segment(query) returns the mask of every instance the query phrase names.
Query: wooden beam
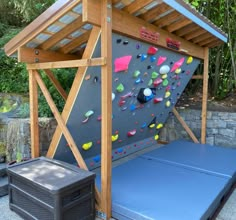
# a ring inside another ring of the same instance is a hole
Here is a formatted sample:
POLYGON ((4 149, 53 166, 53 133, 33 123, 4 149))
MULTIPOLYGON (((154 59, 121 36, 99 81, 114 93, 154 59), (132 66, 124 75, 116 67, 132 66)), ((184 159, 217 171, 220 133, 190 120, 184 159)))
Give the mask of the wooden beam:
POLYGON ((204 144, 206 143, 206 135, 207 117, 207 108, 208 90, 208 77, 209 59, 209 50, 206 46, 204 49, 204 54, 205 56, 204 61, 204 65, 203 82, 203 89, 202 106, 202 116, 201 133, 201 143, 204 144))
POLYGON ((184 27, 179 29, 180 30, 175 31, 175 33, 176 35, 181 37, 193 31, 198 29, 199 27, 194 23, 192 23, 184 27))
POLYGON ((39 132, 38 113, 38 88, 36 80, 34 71, 30 70, 29 71, 29 88, 30 106, 30 121, 31 139, 31 157, 34 158, 38 157, 40 156, 39 139, 39 132))
POLYGON ((65 124, 65 123, 60 114, 54 102, 41 77, 37 71, 35 70, 34 69, 35 78, 46 100, 62 132, 65 137, 66 140, 79 166, 83 169, 87 170, 87 167, 85 162, 82 157, 74 140, 65 124))
POLYGON ((203 46, 211 43, 217 40, 211 36, 210 37, 206 39, 201 41, 202 42, 197 43, 201 46, 203 46))
POLYGON ((162 4, 159 4, 153 8, 149 10, 145 13, 139 16, 141 18, 145 20, 146 21, 151 21, 159 15, 160 15, 169 10, 171 10, 171 7, 168 5, 164 3, 160 3, 162 4))
POLYGON ((203 29, 199 28, 196 30, 196 29, 191 32, 188 34, 184 35, 184 37, 186 40, 190 40, 195 38, 205 33, 207 33, 207 31, 203 29))
POLYGON ((195 143, 199 143, 198 139, 196 137, 192 131, 183 119, 178 112, 175 107, 174 107, 172 111, 178 120, 185 130, 189 135, 194 142, 195 143))
POLYGON ((78 47, 83 44, 87 42, 90 35, 91 31, 88 31, 86 32, 79 37, 74 39, 74 40, 67 44, 59 50, 61 52, 66 54, 78 47))
MULTIPOLYGON (((75 101, 79 92, 84 78, 86 73, 87 67, 86 65, 85 67, 81 67, 79 68, 75 77, 66 102, 61 116, 65 123, 67 123, 75 101)), ((82 58, 85 59, 91 59, 96 46, 101 33, 101 29, 97 27, 93 27, 91 34, 84 52, 82 58)), ((62 136, 62 132, 59 126, 57 126, 51 142, 47 153, 47 157, 52 158, 53 158, 57 149, 57 147, 62 136)), ((96 201, 98 206, 100 206, 101 202, 100 194, 96 187, 95 194, 96 192, 96 201)))
POLYGON ((45 51, 40 49, 26 48, 22 48, 22 47, 18 49, 18 62, 24 62, 29 64, 34 63, 52 62, 59 61, 74 60, 78 60, 79 58, 78 56, 72 55, 67 55, 62 53, 51 51, 45 51))
POLYGON ((111 5, 111 0, 102 0, 101 3, 101 53, 102 57, 105 57, 107 61, 106 65, 102 66, 101 73, 102 84, 101 89, 101 107, 102 111, 101 136, 101 199, 102 203, 101 206, 103 211, 106 215, 107 220, 111 218, 111 185, 112 163, 112 142, 111 138, 112 134, 112 96, 111 98, 112 90, 112 19, 112 9, 108 6, 111 5))
POLYGON ((203 79, 203 75, 194 75, 190 78, 193 79, 201 79, 202 80, 203 79))
POLYGON ((193 39, 190 39, 193 41, 191 42, 198 43, 204 40, 210 38, 208 37, 212 37, 212 35, 207 32, 208 33, 204 33, 198 36, 193 39))
POLYGON ((185 18, 183 19, 182 19, 172 24, 171 24, 165 28, 168 32, 173 32, 177 30, 186 26, 187 25, 191 24, 193 22, 190 20, 185 18))
POLYGON ((68 1, 62 0, 58 0, 49 8, 22 31, 15 37, 5 45, 5 51, 8 56, 12 55, 16 52, 18 48, 24 46, 25 44, 33 39, 40 33, 47 28, 47 27, 55 22, 66 13, 74 7, 79 4, 80 0, 72 0, 68 1))
POLYGON ((27 65, 27 69, 45 69, 62 68, 68 68, 77 67, 94 66, 100 66, 105 64, 106 63, 106 59, 104 58, 92 58, 90 59, 84 59, 68 61, 55 62, 37 63, 33 64, 29 64, 27 65))
MULTIPOLYGON (((157 43, 151 42, 152 44, 166 48, 168 48, 166 44, 166 38, 172 38, 177 41, 181 42, 181 48, 188 52, 189 55, 203 59, 204 55, 204 51, 203 48, 197 45, 183 39, 162 29, 157 27, 154 25, 150 24, 143 20, 139 18, 135 17, 131 15, 126 12, 113 8, 112 12, 113 16, 112 27, 114 31, 131 37, 137 39, 144 41, 140 36, 140 30, 143 26, 148 30, 155 33, 158 32, 161 36, 157 43)), ((101 10, 101 2, 96 0, 83 0, 83 7, 85 2, 86 6, 89 10, 84 7, 83 8, 83 19, 88 19, 84 21, 100 26, 101 24, 100 20, 101 16, 100 12, 101 10)))
POLYGON ((123 10, 129 13, 129 14, 133 14, 137 12, 141 9, 143 8, 152 2, 154 1, 152 0, 135 0, 135 1, 128 5, 121 10, 123 10))
POLYGON ((68 25, 60 31, 59 32, 55 34, 44 43, 41 45, 40 46, 41 49, 46 50, 47 50, 55 45, 61 40, 63 39, 72 33, 80 28, 83 24, 82 20, 82 16, 80 16, 74 21, 68 25))
POLYGON ((67 96, 68 96, 66 92, 61 85, 54 75, 52 71, 48 69, 43 70, 45 71, 45 73, 53 84, 62 97, 65 101, 67 100, 67 96))
POLYGON ((172 11, 174 12, 171 12, 168 14, 156 20, 153 24, 159 27, 159 28, 169 25, 177 20, 182 15, 178 12, 176 11, 172 11))

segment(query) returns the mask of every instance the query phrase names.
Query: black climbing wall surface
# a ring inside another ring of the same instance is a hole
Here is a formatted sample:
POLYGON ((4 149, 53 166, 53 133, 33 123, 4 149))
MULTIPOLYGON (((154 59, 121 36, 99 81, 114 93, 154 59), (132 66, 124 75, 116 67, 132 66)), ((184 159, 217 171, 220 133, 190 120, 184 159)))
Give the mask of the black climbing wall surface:
MULTIPOLYGON (((152 45, 134 40, 117 34, 113 34, 113 91, 113 106, 112 123, 113 138, 112 147, 114 160, 151 145, 158 139, 158 134, 161 128, 164 124, 174 106, 200 62, 200 60, 180 54, 174 51, 161 48, 157 48, 152 45)), ((84 80, 73 107, 67 125, 79 149, 89 168, 92 169, 100 165, 101 135, 101 67, 89 67, 84 80)), ((71 163, 76 163, 71 151, 63 135, 61 136, 54 158, 71 163)), ((93 57, 100 57, 100 41, 95 50, 93 57)))

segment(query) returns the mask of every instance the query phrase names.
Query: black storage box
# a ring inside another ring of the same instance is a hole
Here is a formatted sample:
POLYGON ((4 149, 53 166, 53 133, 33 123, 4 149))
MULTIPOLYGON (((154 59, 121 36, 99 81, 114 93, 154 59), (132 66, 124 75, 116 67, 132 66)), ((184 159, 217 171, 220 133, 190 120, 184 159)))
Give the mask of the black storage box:
POLYGON ((83 170, 69 164, 45 158, 46 157, 42 157, 34 159, 14 165, 8 167, 9 187, 9 199, 10 209, 14 211, 25 219, 54 220, 95 220, 95 186, 94 184, 95 174, 91 172, 83 170))

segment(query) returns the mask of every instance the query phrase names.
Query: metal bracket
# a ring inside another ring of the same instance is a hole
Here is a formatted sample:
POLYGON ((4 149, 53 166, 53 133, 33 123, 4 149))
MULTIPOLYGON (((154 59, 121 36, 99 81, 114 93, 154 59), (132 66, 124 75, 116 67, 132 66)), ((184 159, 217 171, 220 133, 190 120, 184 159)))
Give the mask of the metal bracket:
POLYGON ((96 210, 96 216, 99 218, 106 220, 106 214, 103 212, 96 210))

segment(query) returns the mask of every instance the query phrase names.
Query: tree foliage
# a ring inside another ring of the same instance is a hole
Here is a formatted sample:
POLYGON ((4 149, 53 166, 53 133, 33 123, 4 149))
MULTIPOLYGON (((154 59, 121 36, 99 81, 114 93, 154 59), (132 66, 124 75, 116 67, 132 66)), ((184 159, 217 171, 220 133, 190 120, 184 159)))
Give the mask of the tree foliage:
POLYGON ((219 1, 211 0, 188 0, 189 3, 204 15, 208 18, 216 25, 221 28, 224 32, 228 34, 228 44, 224 44, 210 50, 210 61, 209 70, 211 91, 213 95, 221 99, 226 97, 230 93, 235 90, 236 84, 236 28, 236 0, 217 0, 219 1))

